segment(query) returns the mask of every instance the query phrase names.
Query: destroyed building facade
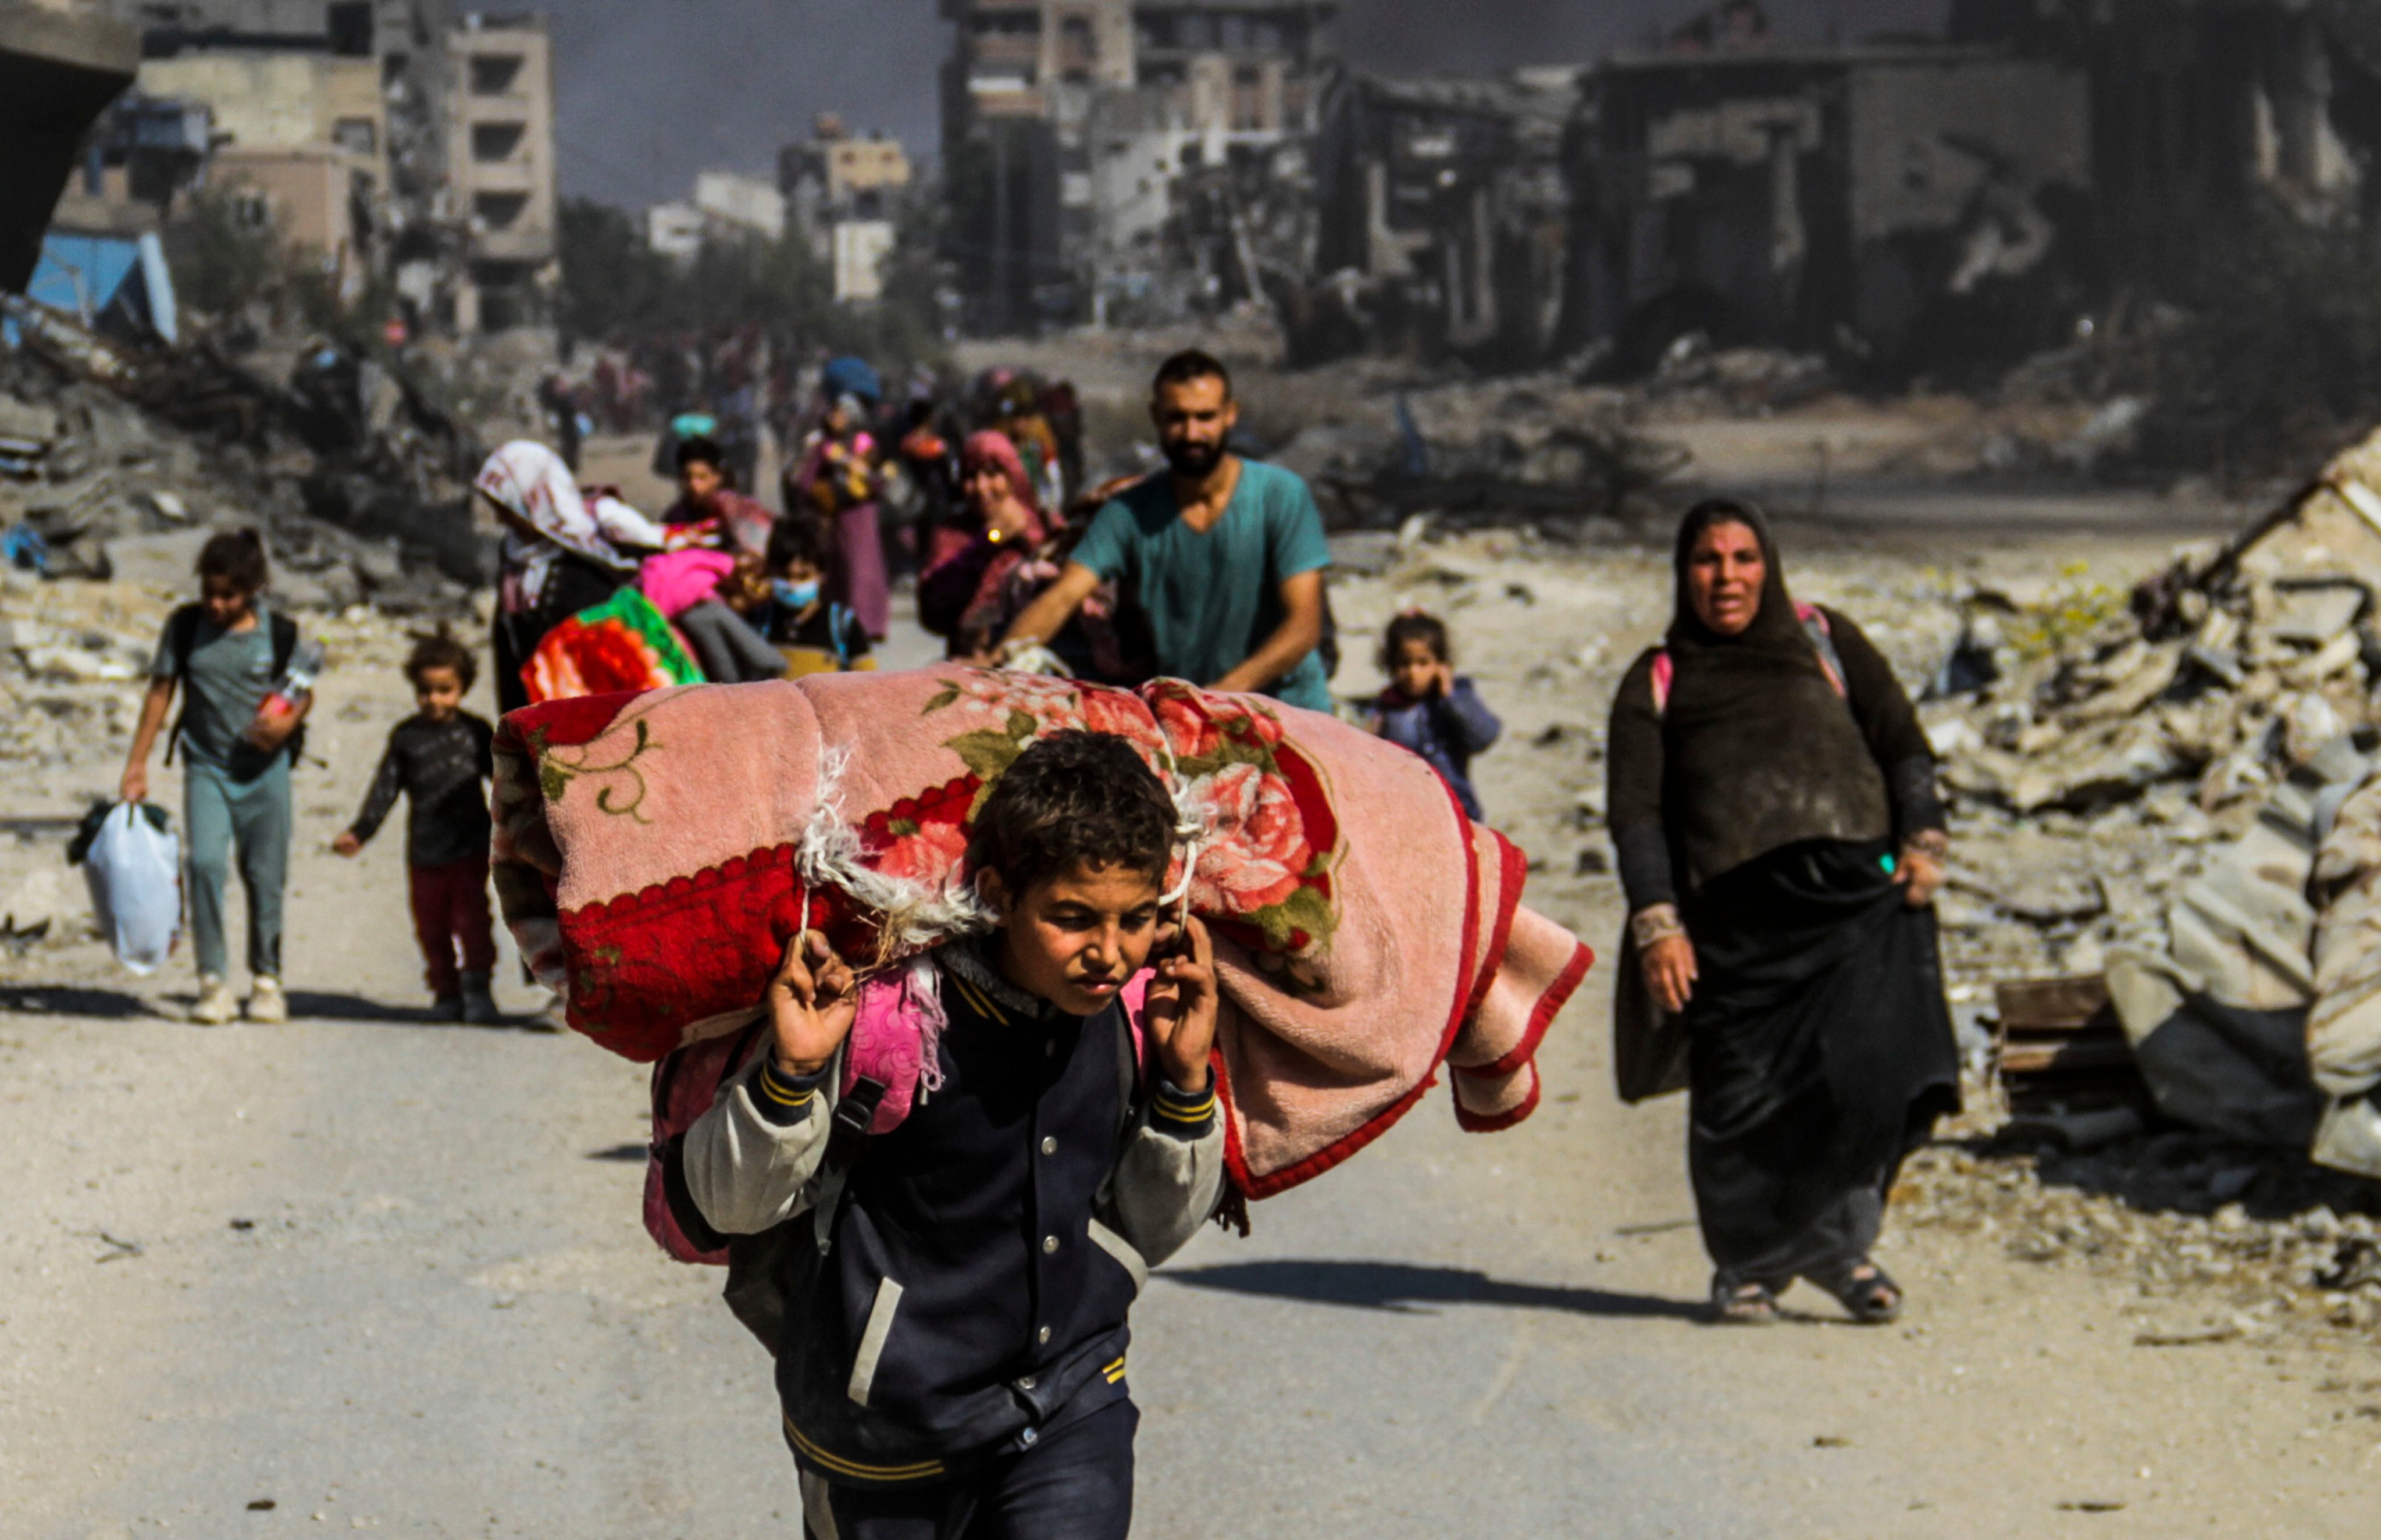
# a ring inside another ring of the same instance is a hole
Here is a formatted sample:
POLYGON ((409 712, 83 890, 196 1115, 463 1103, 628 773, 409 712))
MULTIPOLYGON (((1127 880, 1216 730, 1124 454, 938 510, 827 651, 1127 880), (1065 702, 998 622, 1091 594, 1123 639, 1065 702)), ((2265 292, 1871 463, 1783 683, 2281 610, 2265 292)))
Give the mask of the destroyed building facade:
POLYGON ((1363 348, 1433 356, 1458 352, 1495 366, 1535 363, 1557 343, 1569 268, 1571 190, 1561 154, 1580 98, 1581 70, 1552 66, 1499 77, 1397 79, 1349 71, 1333 82, 1313 147, 1318 236, 1304 283, 1274 285, 1295 356, 1318 360, 1363 348))
POLYGON ((786 145, 779 153, 778 189, 785 199, 790 226, 807 243, 815 258, 831 265, 834 296, 838 302, 868 301, 883 296, 882 263, 896 245, 897 214, 912 183, 912 167, 902 142, 879 132, 861 136, 848 128, 839 114, 820 114, 809 141, 786 145))
POLYGON ((93 8, 137 31, 141 77, 84 147, 89 159, 65 212, 79 227, 126 223, 125 209, 146 208, 150 221, 172 218, 183 193, 210 189, 246 198, 293 246, 333 262, 350 293, 371 277, 391 280, 415 329, 473 333, 535 319, 555 275, 557 216, 551 51, 543 18, 460 13, 446 0, 92 0, 93 8))
POLYGON ((1312 0, 943 0, 957 38, 943 78, 944 158, 954 195, 951 252, 978 323, 1000 330, 1036 316, 1061 320, 1091 310, 1105 288, 1095 275, 1120 267, 1116 255, 1150 244, 1173 213, 1170 185, 1183 171, 1211 169, 1313 131, 1334 46, 1335 4, 1312 0))
POLYGON ((1587 82, 1569 166, 1577 204, 1566 327, 1574 347, 1608 338, 1626 367, 1648 367, 1671 337, 1698 330, 1724 342, 1852 347, 1892 360, 1909 353, 1923 331, 2003 282, 2020 281, 2051 256, 2057 212, 2088 196, 2093 183, 2091 84, 2081 67, 1998 49, 1928 45, 1621 55, 1596 67, 1587 82))
POLYGON ((464 334, 506 328, 542 317, 558 276, 558 202, 554 127, 555 107, 552 46, 543 18, 533 14, 501 17, 470 13, 447 32, 449 122, 447 141, 454 214, 465 232, 464 274, 453 293, 453 324, 464 334))

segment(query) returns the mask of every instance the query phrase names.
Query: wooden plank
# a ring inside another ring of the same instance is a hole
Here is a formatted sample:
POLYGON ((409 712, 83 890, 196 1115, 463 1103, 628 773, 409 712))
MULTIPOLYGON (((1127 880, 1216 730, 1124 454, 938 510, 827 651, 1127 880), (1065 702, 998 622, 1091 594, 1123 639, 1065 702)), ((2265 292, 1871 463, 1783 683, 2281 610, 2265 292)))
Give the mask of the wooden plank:
POLYGON ((2105 976, 2092 975, 2001 983, 1996 986, 1996 1004, 2004 1033, 2077 1032, 2094 1026, 2114 1027, 2116 1022, 2105 976))
POLYGON ((2011 1044, 2002 1046, 1998 1066, 2003 1076, 2031 1076, 2067 1071, 2128 1069, 2134 1065, 2131 1045, 2120 1038, 2113 1042, 2102 1040, 2069 1041, 2053 1044, 2011 1044))

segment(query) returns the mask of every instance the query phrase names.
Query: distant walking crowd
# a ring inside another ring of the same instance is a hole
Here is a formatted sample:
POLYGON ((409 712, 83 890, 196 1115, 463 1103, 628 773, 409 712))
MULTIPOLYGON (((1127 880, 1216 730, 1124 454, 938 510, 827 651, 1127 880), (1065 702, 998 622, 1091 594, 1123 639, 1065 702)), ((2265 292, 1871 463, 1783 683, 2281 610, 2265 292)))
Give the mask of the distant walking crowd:
MULTIPOLYGON (((777 1380, 816 1537, 1122 1536, 1129 1524, 1134 1412, 1123 1376, 1133 1279, 1072 1245, 1076 1236, 1149 1265, 1176 1250, 1221 1201, 1222 1128, 1208 1065, 1217 1021, 1215 956, 1204 926, 1163 894, 1178 816, 1164 786, 1120 739, 1076 732, 1038 742, 999 777, 975 817, 969 859, 997 928, 932 954, 946 984, 934 1090, 857 1169, 835 1131, 854 1082, 834 1072, 858 1011, 858 974, 813 932, 794 935, 759 1008, 766 1037, 677 1151, 686 1200, 721 1239, 773 1233, 811 1204, 825 1216, 770 1284, 805 1313, 782 1343, 777 1380), (1112 1028, 1133 980, 1147 982, 1147 1044, 1112 1028)), ((1163 677, 1330 713, 1337 636, 1325 584, 1332 556, 1314 498, 1300 478, 1238 451, 1239 404, 1226 366, 1194 350, 1157 370, 1150 406, 1162 469, 1087 487, 1062 396, 1010 373, 985 378, 965 427, 930 397, 889 412, 874 371, 853 358, 828 363, 773 512, 751 495, 752 461, 702 413, 675 418, 660 447, 679 495, 657 519, 580 483, 562 455, 529 440, 495 451, 475 486, 506 532, 489 653, 499 710, 581 694, 873 668, 897 578, 914 577, 917 616, 952 661, 1132 686, 1163 677), (907 488, 908 517, 881 519, 893 483, 907 488)), ((1776 537, 1754 507, 1715 500, 1679 526, 1667 633, 1628 669, 1610 709, 1607 817, 1628 908, 1614 1009, 1623 1096, 1690 1093, 1690 1163, 1720 1322, 1774 1320, 1782 1289, 1808 1279, 1866 1323, 1894 1319, 1902 1292, 1871 1255, 1899 1162, 1959 1095, 1931 906, 1948 852, 1933 756, 1905 692, 1851 617, 1792 599, 1776 537)), ((284 1020, 282 897, 291 835, 289 773, 311 700, 311 655, 291 620, 272 607, 263 544, 250 532, 213 539, 197 562, 201 595, 165 624, 120 794, 140 801, 161 732, 182 759, 199 1022, 284 1020), (248 896, 248 999, 231 991, 224 898, 235 864, 248 896)), ((409 905, 440 1020, 493 1022, 497 953, 488 899, 492 725, 465 709, 479 659, 446 629, 419 639, 404 666, 419 709, 396 727, 338 854, 357 855, 405 796, 409 905)), ((1429 765, 1468 819, 1489 818, 1472 772, 1502 728, 1442 617, 1410 608, 1378 636, 1379 690, 1347 714, 1429 765)))

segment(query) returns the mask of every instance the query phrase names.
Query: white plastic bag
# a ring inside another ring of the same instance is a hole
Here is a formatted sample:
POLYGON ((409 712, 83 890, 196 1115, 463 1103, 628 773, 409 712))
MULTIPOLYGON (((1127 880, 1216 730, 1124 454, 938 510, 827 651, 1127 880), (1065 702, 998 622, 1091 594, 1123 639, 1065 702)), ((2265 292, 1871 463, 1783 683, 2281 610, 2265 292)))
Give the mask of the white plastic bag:
POLYGON ((110 811, 83 861, 99 928, 120 961, 137 975, 150 974, 166 959, 178 935, 182 911, 178 842, 175 834, 140 806, 121 802, 110 811))

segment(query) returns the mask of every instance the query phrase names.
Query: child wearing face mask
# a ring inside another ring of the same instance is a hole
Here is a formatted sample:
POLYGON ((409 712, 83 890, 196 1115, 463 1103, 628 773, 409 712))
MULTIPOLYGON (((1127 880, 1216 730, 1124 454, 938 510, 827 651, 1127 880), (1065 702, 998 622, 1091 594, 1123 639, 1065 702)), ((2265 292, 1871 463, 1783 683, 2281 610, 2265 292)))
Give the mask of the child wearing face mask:
POLYGON ((770 594, 765 607, 754 617, 762 631, 778 648, 788 678, 815 673, 875 669, 869 635, 850 606, 826 599, 822 589, 830 558, 830 536, 819 521, 795 515, 780 521, 771 535, 765 558, 770 594))

